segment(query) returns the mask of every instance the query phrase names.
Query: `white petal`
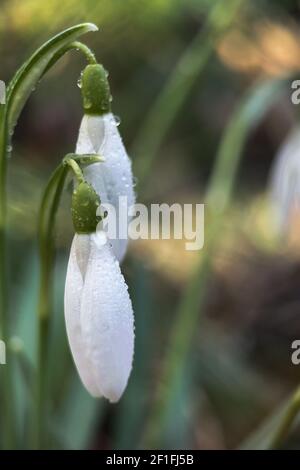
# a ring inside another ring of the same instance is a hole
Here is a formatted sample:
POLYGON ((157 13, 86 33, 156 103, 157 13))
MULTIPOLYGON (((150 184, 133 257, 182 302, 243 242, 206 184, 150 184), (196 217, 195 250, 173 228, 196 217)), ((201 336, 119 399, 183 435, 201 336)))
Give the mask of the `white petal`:
MULTIPOLYGON (((135 203, 135 197, 131 162, 128 156, 119 133, 115 119, 113 115, 110 113, 103 116, 84 116, 81 125, 76 149, 76 153, 99 153, 106 160, 102 163, 96 164, 89 166, 84 169, 84 174, 88 182, 93 186, 100 197, 102 203, 110 203, 117 209, 117 218, 119 214, 119 197, 127 197, 127 204, 128 208, 135 203)), ((126 238, 112 241, 114 252, 120 262, 121 262, 126 252, 128 240, 126 238)))
POLYGON ((80 318, 80 312, 81 298, 83 287, 83 277, 79 267, 76 252, 81 251, 81 259, 84 265, 84 256, 88 255, 87 250, 80 250, 80 246, 86 245, 86 236, 76 234, 73 239, 68 266, 65 287, 65 295, 64 304, 65 318, 67 334, 73 358, 81 379, 88 391, 94 396, 101 396, 96 383, 93 373, 93 368, 90 361, 87 356, 85 350, 85 343, 83 339, 80 318))
POLYGON ((76 148, 76 153, 79 154, 98 153, 104 139, 104 120, 99 116, 94 116, 84 115, 81 122, 77 143, 76 148))
POLYGON ((272 170, 271 177, 271 201, 274 211, 277 224, 280 231, 287 230, 292 210, 299 206, 300 200, 300 129, 296 127, 288 136, 280 148, 276 156, 272 170))
POLYGON ((86 272, 81 304, 81 319, 82 331, 85 342, 87 355, 92 365, 98 388, 101 394, 113 402, 118 401, 126 386, 132 366, 134 342, 134 327, 132 307, 128 292, 127 286, 121 273, 119 265, 108 243, 103 242, 103 237, 99 238, 97 233, 91 236, 91 246, 89 260, 86 272))

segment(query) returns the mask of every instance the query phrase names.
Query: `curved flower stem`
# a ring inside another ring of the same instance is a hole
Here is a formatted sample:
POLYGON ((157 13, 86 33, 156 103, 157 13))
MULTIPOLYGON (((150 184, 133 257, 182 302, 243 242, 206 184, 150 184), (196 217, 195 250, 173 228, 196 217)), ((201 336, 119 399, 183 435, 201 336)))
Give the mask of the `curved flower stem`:
POLYGON ((43 195, 39 212, 38 232, 39 244, 40 273, 39 299, 38 306, 38 340, 36 386, 36 412, 33 435, 33 444, 36 449, 42 447, 45 441, 44 422, 46 417, 48 396, 47 398, 47 371, 48 351, 49 323, 51 315, 52 303, 51 298, 52 292, 51 288, 55 254, 54 240, 55 218, 68 171, 72 170, 78 182, 84 182, 84 177, 82 171, 77 162, 87 165, 102 161, 102 157, 98 155, 77 155, 72 153, 67 155, 53 173, 48 182, 43 195))
POLYGON ((43 427, 47 397, 47 370, 46 365, 48 352, 49 320, 52 306, 51 297, 51 291, 54 257, 54 234, 55 218, 68 170, 68 166, 60 165, 54 172, 51 177, 44 192, 39 213, 39 223, 38 227, 39 243, 40 265, 40 281, 38 311, 38 350, 37 355, 38 359, 37 370, 37 383, 36 392, 37 396, 36 409, 36 415, 34 435, 34 447, 39 448, 43 444, 44 432, 43 427))
POLYGON ((97 64, 97 60, 95 55, 93 51, 87 46, 83 43, 79 41, 75 41, 68 44, 63 48, 58 51, 49 62, 47 66, 44 71, 43 75, 45 75, 50 68, 62 57, 68 52, 72 50, 76 50, 82 52, 86 58, 88 63, 91 64, 97 64))
POLYGON ((78 183, 84 182, 85 180, 81 169, 77 162, 74 159, 70 158, 66 158, 68 159, 64 159, 64 164, 70 168, 71 168, 75 176, 78 183))
POLYGON ((97 60, 95 55, 93 51, 83 43, 79 41, 73 41, 75 42, 71 43, 69 49, 75 48, 75 49, 79 51, 80 50, 86 57, 87 61, 91 64, 97 64, 97 60))
POLYGON ((157 400, 154 405, 154 410, 145 433, 145 438, 147 445, 156 446, 164 432, 170 413, 169 405, 180 382, 190 346, 194 338, 194 334, 197 329, 200 313, 205 297, 207 282, 211 272, 214 252, 218 246, 218 242, 224 220, 232 195, 235 178, 243 147, 247 136, 285 87, 286 82, 282 80, 274 80, 254 86, 240 102, 232 118, 224 132, 216 158, 216 161, 205 198, 212 220, 210 227, 206 236, 204 249, 195 270, 191 276, 181 300, 170 336, 170 344, 166 358, 163 364, 162 379, 158 387, 157 400))

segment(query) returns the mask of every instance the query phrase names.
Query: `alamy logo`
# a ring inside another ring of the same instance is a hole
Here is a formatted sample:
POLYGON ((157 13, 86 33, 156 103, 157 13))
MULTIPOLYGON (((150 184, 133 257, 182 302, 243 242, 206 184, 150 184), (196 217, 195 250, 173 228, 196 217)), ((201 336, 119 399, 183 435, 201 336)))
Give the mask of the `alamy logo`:
POLYGON ((128 206, 126 196, 120 196, 116 207, 108 203, 103 203, 98 207, 97 215, 101 215, 106 214, 105 218, 99 223, 97 229, 100 231, 105 231, 109 239, 114 240, 121 239, 128 239, 135 240, 139 239, 164 240, 173 238, 185 240, 185 248, 187 251, 200 250, 204 247, 204 204, 185 204, 173 203, 171 206, 165 203, 159 204, 151 204, 149 208, 143 204, 136 204, 128 206))
POLYGON ((6 346, 4 342, 5 341, 0 340, 0 365, 5 365, 6 363, 6 346))
POLYGON ((5 104, 6 102, 6 86, 4 81, 0 80, 0 104, 5 104))
POLYGON ((291 88, 294 90, 291 95, 291 102, 296 105, 298 105, 300 102, 300 80, 294 80, 291 85, 291 88))
POLYGON ((294 365, 299 365, 300 363, 300 340, 294 340, 291 346, 291 347, 294 351, 291 356, 291 360, 294 365))

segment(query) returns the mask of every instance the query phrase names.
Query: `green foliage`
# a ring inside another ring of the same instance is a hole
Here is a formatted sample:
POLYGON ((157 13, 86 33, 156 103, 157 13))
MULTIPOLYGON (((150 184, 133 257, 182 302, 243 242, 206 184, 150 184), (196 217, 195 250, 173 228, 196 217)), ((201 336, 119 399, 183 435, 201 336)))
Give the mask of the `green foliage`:
MULTIPOLYGON (((281 397, 292 387, 286 373, 265 370, 261 360, 252 362, 247 352, 253 337, 244 338, 241 332, 246 314, 231 302, 236 293, 233 289, 217 306, 220 322, 205 315, 222 290, 230 284, 234 271, 233 254, 243 247, 242 211, 247 214, 249 199, 243 200, 236 187, 248 184, 253 193, 250 174, 244 180, 238 171, 242 156, 246 158, 251 137, 251 163, 256 177, 268 146, 252 134, 270 108, 289 87, 289 82, 278 77, 254 81, 251 72, 238 73, 232 70, 220 52, 220 45, 227 32, 257 27, 254 20, 262 15, 257 2, 251 3, 251 16, 241 1, 121 0, 76 0, 44 2, 11 0, 2 6, 0 14, 0 32, 4 80, 28 50, 55 31, 79 20, 93 21, 101 27, 101 34, 87 38, 110 73, 116 111, 123 119, 121 132, 131 146, 138 183, 138 200, 185 199, 202 202, 202 186, 206 183, 207 219, 206 247, 185 274, 185 257, 176 245, 167 253, 158 243, 152 252, 146 244, 133 246, 125 267, 136 318, 136 348, 133 372, 122 401, 114 407, 90 397, 82 386, 74 369, 67 344, 63 313, 63 296, 66 262, 72 233, 70 211, 70 191, 65 191, 57 216, 57 231, 51 223, 68 174, 62 166, 54 176, 59 182, 58 192, 50 183, 50 203, 45 206, 45 217, 41 219, 40 255, 47 255, 47 272, 40 271, 36 242, 37 216, 40 196, 50 169, 74 143, 80 117, 80 93, 76 86, 80 67, 65 54, 80 35, 94 28, 87 24, 72 28, 51 40, 21 67, 8 90, 8 107, 1 107, 0 144, 2 149, 30 94, 27 111, 20 118, 20 131, 16 133, 14 159, 10 165, 8 253, 11 272, 5 292, 10 300, 8 346, 12 375, 13 392, 9 398, 14 402, 15 448, 32 447, 32 426, 36 405, 35 383, 41 368, 37 359, 39 327, 36 314, 38 296, 40 317, 51 319, 47 327, 47 349, 44 362, 48 377, 44 385, 43 434, 48 448, 74 448, 105 447, 122 449, 149 446, 176 448, 217 447, 269 448, 288 439, 290 428, 296 429, 298 405, 293 396, 281 405, 281 397), (231 248, 224 252, 222 243, 229 225, 242 236, 230 239, 231 248), (223 287, 215 273, 228 257, 230 261, 223 287), (48 278, 48 268, 54 261, 54 247, 57 253, 54 275, 48 278), (225 316, 234 314, 235 308, 239 311, 232 326, 225 316), (39 93, 31 93, 47 71, 47 76, 39 86, 39 93), (41 273, 43 281, 42 294, 38 286, 41 273), (5 41, 9 30, 11 40, 5 41)), ((1 419, 1 444, 6 447, 4 426, 1 419)), ((274 145, 278 143, 269 128, 265 133, 274 145)), ((264 15, 274 7, 264 1, 264 15)), ((1 159, 1 172, 6 169, 7 159, 1 159)))

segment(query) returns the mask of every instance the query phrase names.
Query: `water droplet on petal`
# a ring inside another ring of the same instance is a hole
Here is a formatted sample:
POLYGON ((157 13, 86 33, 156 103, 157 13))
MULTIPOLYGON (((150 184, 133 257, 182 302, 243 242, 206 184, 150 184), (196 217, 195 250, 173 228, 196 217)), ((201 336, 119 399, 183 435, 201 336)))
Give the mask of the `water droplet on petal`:
POLYGON ((116 115, 114 115, 114 118, 116 126, 119 126, 120 125, 121 121, 120 117, 116 115))

